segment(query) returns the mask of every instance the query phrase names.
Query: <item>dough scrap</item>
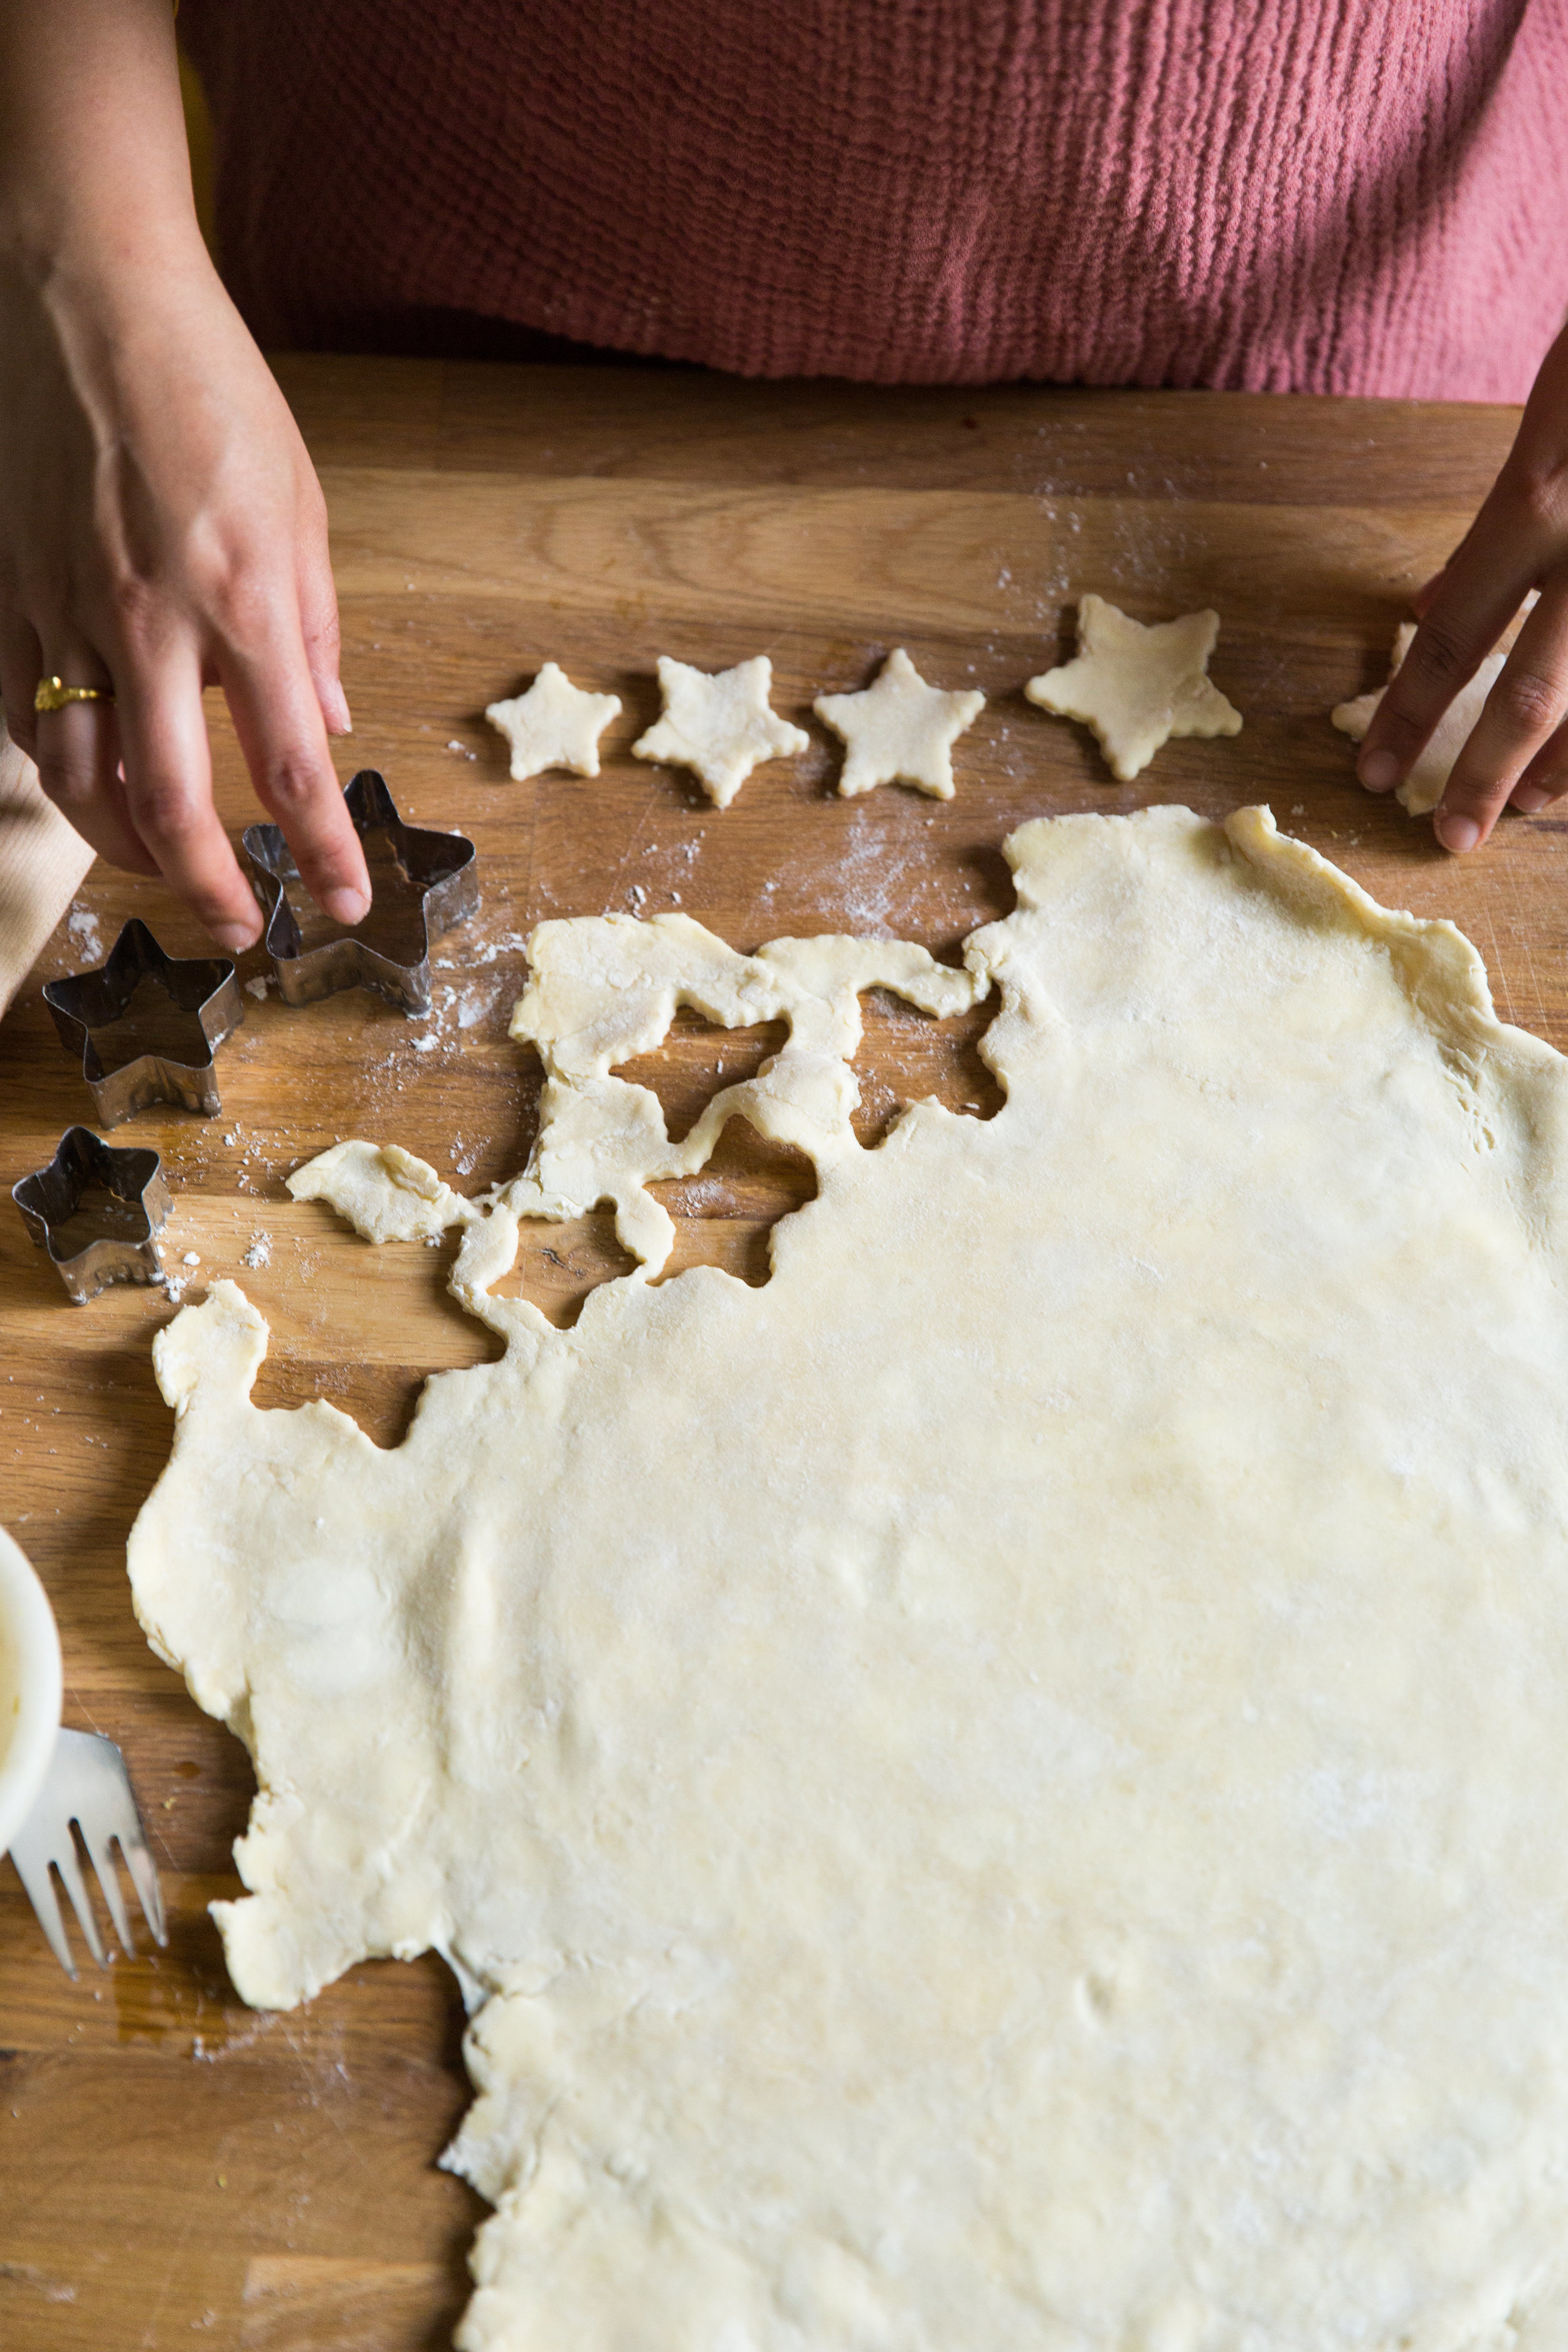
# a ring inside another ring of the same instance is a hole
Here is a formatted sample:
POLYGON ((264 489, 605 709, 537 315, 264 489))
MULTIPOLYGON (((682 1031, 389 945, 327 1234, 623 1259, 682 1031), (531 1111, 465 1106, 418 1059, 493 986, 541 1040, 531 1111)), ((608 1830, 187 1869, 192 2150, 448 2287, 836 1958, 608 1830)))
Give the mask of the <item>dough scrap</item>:
POLYGON ((1074 660, 1027 680, 1024 692, 1040 708, 1089 725, 1112 772, 1121 782, 1132 782, 1171 736, 1226 737, 1240 732, 1243 718, 1205 675, 1219 631, 1219 615, 1210 608, 1162 624, 1142 625, 1094 593, 1087 593, 1079 604, 1079 652, 1074 660))
MULTIPOLYGON (((968 940, 968 972, 1002 997, 983 1048, 1006 1095, 989 1123, 919 1104, 869 1152, 828 1127, 818 1198, 774 1228, 774 1277, 753 1290, 711 1269, 603 1285, 567 1332, 515 1299, 501 1360, 431 1378, 405 1443, 383 1453, 331 1404, 260 1412, 249 1401, 267 1326, 227 1282, 154 1342, 174 1449, 129 1548, 137 1611, 155 1647, 251 1748, 261 1790, 237 1855, 249 1895, 215 1908, 242 1996, 289 2007, 367 1955, 447 1952, 475 2001, 466 2054, 479 2095, 447 2160, 490 2199, 460 2351, 1035 2352, 1562 2352, 1568 2303, 1568 1063, 1494 1016, 1479 957, 1453 926, 1387 911, 1257 809, 1215 824, 1163 809, 1027 824, 1009 843, 1019 908, 968 940)), ((684 1001, 737 1020, 794 988, 822 1051, 851 1026, 838 941, 815 990, 794 952, 741 957, 665 919, 541 932, 526 1030, 579 1104, 684 1001)), ((500 1200, 463 1239, 470 1301, 506 1267, 517 1221, 500 1200)))
POLYGON ((871 687, 859 692, 822 695, 813 703, 816 714, 839 735, 847 749, 837 789, 842 797, 857 796, 884 783, 905 782, 933 797, 952 798, 952 747, 984 706, 984 695, 976 689, 948 691, 928 686, 903 648, 892 650, 871 687))
MULTIPOLYGON (((1455 764, 1513 646, 1521 625, 1538 599, 1533 591, 1495 649, 1485 657, 1469 681, 1457 694, 1405 780, 1395 790, 1395 797, 1412 815, 1424 815, 1438 806, 1455 764)), ((1334 727, 1358 743, 1363 740, 1387 686, 1338 704, 1330 715, 1334 727)), ((1390 669, 1390 683, 1401 667, 1416 634, 1417 623, 1402 623, 1396 633, 1390 669)))
POLYGON ((668 656, 660 656, 657 666, 665 705, 661 718, 631 747, 635 758, 687 767, 696 773, 715 806, 725 809, 755 767, 775 758, 809 750, 810 739, 804 731, 778 717, 770 708, 772 672, 770 657, 760 656, 712 675, 668 656))
POLYGON ((526 693, 488 705, 485 717, 508 740, 510 750, 510 777, 519 782, 556 766, 591 779, 600 774, 598 741, 605 727, 622 710, 618 697, 579 690, 553 661, 544 662, 526 693))
POLYGON ((297 1200, 319 1199, 327 1202, 367 1241, 432 1240, 453 1225, 468 1224, 480 1213, 476 1205, 448 1187, 429 1165, 396 1144, 382 1146, 358 1138, 340 1143, 312 1159, 286 1180, 290 1195, 297 1200))

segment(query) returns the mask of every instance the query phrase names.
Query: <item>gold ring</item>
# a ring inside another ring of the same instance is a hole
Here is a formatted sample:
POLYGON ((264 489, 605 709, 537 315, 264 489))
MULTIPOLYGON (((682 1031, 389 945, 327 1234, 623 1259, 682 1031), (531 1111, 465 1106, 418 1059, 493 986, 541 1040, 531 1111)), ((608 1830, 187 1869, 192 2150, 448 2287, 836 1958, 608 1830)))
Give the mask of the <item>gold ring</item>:
POLYGON ((40 680, 35 693, 33 709, 38 713, 57 711, 74 702, 114 701, 113 689, 87 686, 68 686, 56 675, 40 680))

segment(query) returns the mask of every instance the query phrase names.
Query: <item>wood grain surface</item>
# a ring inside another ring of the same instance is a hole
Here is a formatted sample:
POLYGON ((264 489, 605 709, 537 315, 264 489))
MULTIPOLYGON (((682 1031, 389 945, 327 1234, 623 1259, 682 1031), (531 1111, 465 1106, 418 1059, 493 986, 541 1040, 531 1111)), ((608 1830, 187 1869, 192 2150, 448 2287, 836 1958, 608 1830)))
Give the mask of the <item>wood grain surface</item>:
MULTIPOLYGON (((192 1297, 216 1274, 239 1278, 273 1329, 258 1401, 279 1406, 325 1394, 395 1444, 426 1371, 484 1360, 493 1342, 445 1297, 450 1248, 366 1247, 281 1181, 302 1159, 342 1135, 402 1140, 469 1191, 519 1169, 532 1134, 539 1071, 505 1036, 530 926, 544 917, 679 906, 743 949, 785 932, 895 931, 952 957, 967 930, 1011 905, 1001 841, 1024 818, 1178 800, 1214 815, 1257 799, 1387 902, 1456 919, 1482 948, 1504 1015, 1567 1045, 1563 818, 1507 819, 1486 853, 1458 865, 1396 807, 1362 795, 1330 706, 1380 681, 1409 593, 1458 541, 1510 441, 1511 411, 1216 395, 752 387, 681 371, 555 370, 312 359, 279 363, 328 490, 355 734, 340 764, 381 767, 408 817, 468 832, 479 847, 482 910, 438 946, 435 1016, 415 1024, 360 992, 295 1013, 268 994, 219 1055, 222 1116, 145 1112, 113 1136, 161 1150, 175 1201, 166 1242, 192 1297), (1086 732, 1026 704, 1023 680, 1070 650, 1073 600, 1091 587, 1148 619, 1213 603, 1224 623, 1212 674, 1247 717, 1237 740, 1171 744, 1133 787, 1114 784, 1086 732), (723 815, 682 775, 633 762, 626 747, 656 714, 658 652, 714 668, 767 650, 779 710, 810 729, 811 751, 757 772, 723 815), (898 643, 935 684, 983 687, 989 704, 960 748, 951 803, 895 788, 840 803, 833 743, 808 711, 815 692, 860 686, 898 643), (513 783, 482 709, 549 658, 623 702, 602 778, 513 783)), ((123 1543, 170 1442, 148 1348, 174 1308, 159 1293, 120 1291, 78 1309, 0 1199, 0 1513, 47 1581, 65 1643, 68 1722, 112 1733, 129 1756, 172 1906, 172 1946, 68 1984, 47 1954, 7 1864, 0 1866, 0 2341, 12 2352, 212 2345, 258 2352, 408 2352, 449 2342, 479 2201, 433 2163, 465 2104, 457 1994, 438 1962, 363 1966, 298 2014, 254 2015, 235 2000, 205 1906, 237 1889, 229 1854, 252 1788, 246 1757, 146 1649, 129 1604, 123 1543)), ((0 1173, 8 1188, 90 1107, 41 1008, 39 982, 98 961, 133 911, 175 952, 203 952, 200 932, 160 887, 98 866, 0 1030, 0 1173)), ((810 1167, 732 1125, 714 1167, 665 1194, 679 1223, 674 1269, 706 1261, 763 1281, 769 1225, 812 1191, 810 1167)), ((987 1014, 942 1025, 873 998, 860 1060, 865 1140, 922 1093, 989 1116, 998 1097, 973 1048, 987 1014)), ((658 1089, 676 1129, 773 1041, 683 1020, 667 1046, 626 1071, 658 1089)), ((516 1283, 562 1321, 621 1262, 601 1220, 530 1232, 516 1283)), ((255 814, 224 714, 212 704, 221 810, 235 833, 255 814)))

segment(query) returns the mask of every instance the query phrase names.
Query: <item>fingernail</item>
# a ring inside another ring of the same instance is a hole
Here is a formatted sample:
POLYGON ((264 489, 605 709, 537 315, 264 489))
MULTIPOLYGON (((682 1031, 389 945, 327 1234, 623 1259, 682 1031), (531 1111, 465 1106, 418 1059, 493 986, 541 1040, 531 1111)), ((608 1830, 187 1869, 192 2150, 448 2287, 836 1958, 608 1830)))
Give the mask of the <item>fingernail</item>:
POLYGON ((1436 833, 1441 844, 1451 852, 1463 854, 1474 849, 1480 836, 1480 827, 1475 820, 1462 814, 1438 811, 1434 820, 1436 833))
POLYGON ((1374 751, 1363 756, 1358 764, 1358 775, 1364 787, 1373 792, 1386 792, 1394 788, 1401 779, 1398 762, 1393 755, 1384 751, 1374 751))
POLYGON ((237 955, 249 948, 259 935, 258 929, 237 923, 215 926, 211 935, 228 954, 237 955))
POLYGON ((330 708, 326 715, 329 731, 335 734, 349 734, 353 732, 352 717, 341 682, 334 681, 329 698, 330 708))
POLYGON ((351 927, 361 921, 369 909, 371 901, 367 894, 356 888, 345 886, 328 891, 321 902, 325 912, 336 922, 351 927))
POLYGON ((1524 814, 1536 814, 1549 804, 1552 795, 1540 788, 1522 786, 1516 790, 1512 796, 1513 805, 1524 814))

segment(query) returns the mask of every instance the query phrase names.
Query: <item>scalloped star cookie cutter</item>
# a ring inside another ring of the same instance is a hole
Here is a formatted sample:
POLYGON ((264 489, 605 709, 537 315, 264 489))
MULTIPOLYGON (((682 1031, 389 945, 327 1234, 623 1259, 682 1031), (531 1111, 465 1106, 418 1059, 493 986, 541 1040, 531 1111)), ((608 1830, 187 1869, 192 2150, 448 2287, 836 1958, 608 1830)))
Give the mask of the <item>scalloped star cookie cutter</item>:
POLYGON ((1098 739, 1110 771, 1123 783, 1133 780, 1173 736, 1234 736, 1242 729, 1242 716, 1206 676, 1206 667, 1219 634, 1219 616, 1211 607, 1165 623, 1142 625, 1093 593, 1079 599, 1076 659, 1027 680, 1024 692, 1038 708, 1088 725, 1098 739))
POLYGON ((844 740, 846 755, 837 788, 840 797, 857 796, 885 783, 906 783, 932 797, 952 798, 954 791, 951 750, 984 708, 985 696, 977 689, 944 690, 927 684, 903 647, 891 651, 872 684, 862 691, 820 695, 814 703, 815 713, 844 740))
POLYGON ((485 719, 507 740, 510 750, 510 775, 513 782, 523 782, 549 769, 564 769, 582 777, 595 778, 600 774, 599 736, 622 708, 619 697, 578 689, 554 661, 545 661, 524 694, 487 706, 485 719))
POLYGON ((770 706, 772 670, 770 657, 762 655, 717 673, 706 673, 670 656, 659 656, 657 666, 665 707, 659 719, 631 746, 634 758, 688 768, 696 774, 715 806, 725 809, 755 767, 774 759, 808 751, 811 740, 804 730, 779 718, 770 706))

